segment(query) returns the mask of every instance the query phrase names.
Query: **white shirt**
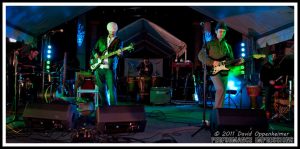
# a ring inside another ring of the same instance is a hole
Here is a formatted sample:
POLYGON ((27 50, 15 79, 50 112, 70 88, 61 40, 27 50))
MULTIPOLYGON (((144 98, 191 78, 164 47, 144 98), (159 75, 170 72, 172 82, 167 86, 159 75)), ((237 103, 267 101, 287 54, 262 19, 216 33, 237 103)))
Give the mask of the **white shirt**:
MULTIPOLYGON (((107 49, 109 47, 111 43, 116 37, 110 38, 108 35, 107 40, 107 49)), ((103 65, 108 65, 108 58, 107 58, 103 60, 103 65)), ((103 54, 106 55, 108 54, 108 51, 107 51, 103 54)))

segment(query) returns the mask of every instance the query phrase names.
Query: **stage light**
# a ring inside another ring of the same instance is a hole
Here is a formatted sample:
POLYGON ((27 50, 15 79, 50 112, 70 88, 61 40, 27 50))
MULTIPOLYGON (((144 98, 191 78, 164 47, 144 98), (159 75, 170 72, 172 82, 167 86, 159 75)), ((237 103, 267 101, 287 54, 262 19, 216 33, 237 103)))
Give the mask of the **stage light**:
POLYGON ((244 47, 245 45, 245 43, 243 41, 241 44, 241 47, 244 47))
POLYGON ((241 56, 244 57, 245 57, 245 53, 242 53, 241 56))
POLYGON ((244 69, 245 68, 244 65, 241 65, 241 69, 244 69))
POLYGON ((49 70, 50 68, 49 64, 48 66, 47 64, 46 69, 49 70))
POLYGON ((245 48, 241 48, 241 51, 244 52, 245 52, 245 48))
POLYGON ((48 45, 48 49, 52 49, 52 46, 50 45, 48 45))
POLYGON ((50 65, 50 61, 48 59, 46 62, 47 65, 50 65))
POLYGON ((238 88, 239 87, 235 86, 235 81, 236 83, 237 79, 233 77, 231 77, 228 82, 227 87, 227 89, 232 90, 237 90, 238 88))
POLYGON ((53 52, 51 50, 47 50, 48 55, 49 54, 53 52))
POLYGON ((52 56, 48 54, 47 57, 48 58, 50 59, 51 57, 52 56))
POLYGON ((9 38, 9 42, 11 42, 16 43, 17 41, 17 40, 13 38, 9 38))

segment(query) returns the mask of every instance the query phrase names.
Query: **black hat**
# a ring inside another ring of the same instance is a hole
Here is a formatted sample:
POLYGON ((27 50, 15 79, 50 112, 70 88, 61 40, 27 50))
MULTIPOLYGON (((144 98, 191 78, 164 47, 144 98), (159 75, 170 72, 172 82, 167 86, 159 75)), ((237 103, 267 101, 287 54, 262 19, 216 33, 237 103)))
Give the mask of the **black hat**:
POLYGON ((228 31, 228 29, 227 25, 223 22, 219 22, 216 26, 215 30, 222 29, 226 29, 224 30, 228 31))

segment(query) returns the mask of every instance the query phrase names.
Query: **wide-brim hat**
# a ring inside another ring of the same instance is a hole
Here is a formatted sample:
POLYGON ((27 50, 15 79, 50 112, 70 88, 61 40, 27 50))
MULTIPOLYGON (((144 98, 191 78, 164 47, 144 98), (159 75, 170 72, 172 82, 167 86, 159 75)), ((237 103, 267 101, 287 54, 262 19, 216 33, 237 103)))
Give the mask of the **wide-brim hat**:
POLYGON ((216 26, 215 30, 222 29, 226 30, 227 32, 228 30, 227 24, 223 22, 219 22, 216 26))

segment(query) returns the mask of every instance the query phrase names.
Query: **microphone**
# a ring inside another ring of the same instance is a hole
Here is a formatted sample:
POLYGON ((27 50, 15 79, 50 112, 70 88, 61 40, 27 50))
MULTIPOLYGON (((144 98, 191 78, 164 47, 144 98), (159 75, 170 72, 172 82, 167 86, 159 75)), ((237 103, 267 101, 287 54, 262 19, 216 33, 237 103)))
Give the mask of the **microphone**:
POLYGON ((61 29, 56 29, 58 30, 54 30, 50 31, 51 33, 62 32, 65 30, 61 29))
POLYGON ((282 78, 282 76, 281 76, 274 81, 276 82, 282 78))

